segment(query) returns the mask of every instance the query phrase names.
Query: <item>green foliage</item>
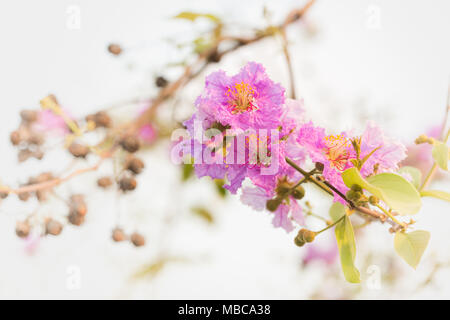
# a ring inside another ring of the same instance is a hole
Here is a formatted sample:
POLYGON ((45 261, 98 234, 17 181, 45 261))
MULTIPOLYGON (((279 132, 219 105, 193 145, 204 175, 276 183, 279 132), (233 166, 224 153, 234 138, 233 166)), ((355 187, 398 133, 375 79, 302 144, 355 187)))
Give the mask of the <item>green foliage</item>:
POLYGON ((330 216, 333 222, 335 222, 345 214, 345 207, 342 203, 338 202, 334 202, 330 208, 329 213, 330 216))
POLYGON ((440 141, 435 141, 433 146, 432 153, 433 158, 440 168, 444 170, 448 170, 449 153, 449 149, 446 144, 440 141))
POLYGON ((214 182, 216 189, 217 192, 220 197, 225 198, 227 194, 227 188, 226 190, 223 186, 225 183, 226 182, 222 179, 214 179, 214 182))
POLYGON ((189 12, 185 11, 180 13, 176 16, 173 18, 180 19, 185 19, 190 21, 194 21, 198 19, 199 18, 205 18, 211 20, 212 22, 219 23, 221 22, 221 19, 218 17, 212 14, 204 13, 199 13, 189 12))
POLYGON ((421 191, 420 193, 422 197, 433 197, 450 202, 450 193, 442 191, 436 190, 423 190, 425 191, 421 191))
POLYGON ((353 167, 344 171, 342 175, 344 183, 349 187, 355 184, 358 185, 386 203, 390 208, 402 215, 411 215, 417 213, 420 209, 422 204, 419 192, 417 190, 411 183, 399 175, 391 173, 382 173, 368 178, 367 180, 362 177, 357 169, 353 167))
POLYGON ((397 232, 394 239, 394 247, 396 251, 409 265, 415 269, 419 263, 422 256, 428 244, 430 237, 430 232, 419 230, 408 233, 402 232, 397 232))
POLYGON ((214 217, 209 210, 203 207, 194 207, 192 208, 191 209, 192 213, 193 213, 204 220, 208 223, 210 224, 214 223, 214 217))
POLYGON ((399 174, 405 173, 410 175, 413 178, 412 183, 419 191, 419 189, 421 185, 422 178, 422 174, 420 170, 414 167, 408 166, 403 166, 405 167, 401 167, 398 171, 399 174))
POLYGON ((354 262, 356 254, 356 247, 353 228, 349 218, 346 214, 342 220, 336 224, 335 231, 336 238, 339 250, 340 257, 342 269, 346 280, 351 283, 360 283, 360 274, 357 268, 355 267, 354 262))
POLYGON ((183 182, 188 180, 193 174, 194 172, 194 168, 193 164, 189 163, 185 164, 183 164, 182 169, 182 180, 183 182))

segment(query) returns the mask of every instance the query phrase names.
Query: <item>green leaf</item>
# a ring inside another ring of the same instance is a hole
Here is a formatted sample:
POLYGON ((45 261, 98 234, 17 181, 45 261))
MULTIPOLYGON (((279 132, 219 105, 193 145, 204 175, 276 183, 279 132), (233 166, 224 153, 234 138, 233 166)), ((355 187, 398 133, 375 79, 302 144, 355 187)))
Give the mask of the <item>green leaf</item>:
POLYGON ((440 168, 444 170, 448 170, 449 152, 448 146, 444 143, 440 141, 435 141, 432 151, 432 155, 435 162, 437 163, 440 168))
POLYGON ((194 172, 194 168, 193 164, 189 163, 185 163, 187 164, 183 164, 182 169, 182 180, 183 182, 188 180, 193 174, 194 172))
POLYGON ((218 23, 222 20, 220 18, 212 14, 200 13, 189 12, 185 11, 187 12, 182 12, 177 15, 178 16, 173 17, 179 19, 184 19, 192 21, 194 21, 199 18, 205 18, 210 20, 216 23, 218 23))
POLYGON ((409 174, 412 178, 412 184, 417 188, 415 189, 419 189, 421 184, 422 178, 422 174, 420 170, 414 167, 408 166, 403 166, 405 167, 401 167, 398 172, 400 174, 404 173, 409 174))
POLYGON ((347 187, 351 187, 354 183, 358 185, 383 201, 392 209, 396 211, 401 215, 411 215, 417 213, 420 209, 422 204, 419 192, 417 190, 411 183, 399 175, 391 173, 383 173, 370 177, 366 180, 361 176, 357 168, 351 168, 346 170, 342 174, 343 180, 347 187))
POLYGON ((333 222, 337 221, 340 218, 345 214, 345 208, 343 204, 339 202, 334 202, 336 203, 333 203, 329 210, 329 214, 333 222))
POLYGON ((450 193, 444 192, 445 191, 433 190, 425 190, 420 193, 422 197, 434 197, 439 199, 449 201, 450 203, 450 193))
POLYGON ((354 265, 354 262, 356 254, 356 248, 353 229, 352 225, 348 216, 345 216, 342 221, 337 224, 335 228, 335 233, 339 251, 342 269, 345 277, 348 282, 353 283, 360 283, 360 274, 358 270, 354 265))
POLYGON ((415 269, 419 263, 422 256, 428 244, 430 237, 430 233, 426 231, 419 230, 408 233, 401 232, 397 232, 394 238, 394 247, 396 251, 409 265, 415 269))
POLYGON ((192 208, 191 209, 192 213, 203 219, 208 223, 210 224, 214 223, 214 217, 212 213, 207 209, 203 207, 194 207, 192 208))

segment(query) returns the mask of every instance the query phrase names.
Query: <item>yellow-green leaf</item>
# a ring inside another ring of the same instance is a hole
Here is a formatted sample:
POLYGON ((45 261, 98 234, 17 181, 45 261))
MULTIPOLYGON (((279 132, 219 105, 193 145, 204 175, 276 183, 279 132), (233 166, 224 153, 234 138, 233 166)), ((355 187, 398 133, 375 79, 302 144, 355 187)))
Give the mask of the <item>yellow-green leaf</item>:
POLYGON ((412 183, 418 190, 420 187, 422 178, 422 174, 420 170, 414 167, 408 166, 404 166, 399 169, 398 173, 401 174, 405 173, 410 175, 412 179, 412 183))
POLYGON ((345 208, 343 204, 339 202, 334 202, 336 203, 333 203, 329 210, 329 214, 333 222, 337 221, 340 218, 345 214, 345 208))
POLYGON ((367 180, 363 178, 357 168, 351 168, 346 170, 342 173, 342 177, 345 184, 350 187, 354 184, 358 185, 383 201, 392 209, 403 215, 411 215, 417 213, 420 209, 422 204, 419 192, 417 190, 411 183, 399 175, 391 173, 382 173, 368 178, 367 180))
POLYGON ((210 224, 214 223, 214 217, 212 213, 207 209, 203 207, 194 207, 192 208, 191 209, 192 213, 203 219, 208 223, 210 224))
POLYGON ((426 231, 421 230, 417 230, 409 233, 397 232, 394 238, 394 247, 396 251, 409 265, 415 269, 419 263, 422 256, 428 244, 430 237, 430 233, 426 231))
POLYGON ((435 141, 432 151, 432 155, 435 162, 437 163, 440 168, 444 170, 448 170, 449 153, 449 149, 447 145, 444 143, 440 141, 435 141))
POLYGON ((205 18, 210 20, 216 23, 220 22, 220 18, 212 14, 201 13, 189 12, 182 12, 173 18, 182 19, 184 19, 192 21, 194 21, 199 18, 205 18))
POLYGON ((360 274, 357 268, 355 267, 354 262, 356 254, 356 248, 354 234, 352 225, 348 216, 346 216, 335 226, 335 233, 339 251, 342 269, 345 277, 348 282, 355 283, 360 283, 360 274))
POLYGON ((450 193, 442 191, 436 190, 425 190, 420 193, 422 197, 434 197, 439 199, 449 201, 450 203, 450 193))

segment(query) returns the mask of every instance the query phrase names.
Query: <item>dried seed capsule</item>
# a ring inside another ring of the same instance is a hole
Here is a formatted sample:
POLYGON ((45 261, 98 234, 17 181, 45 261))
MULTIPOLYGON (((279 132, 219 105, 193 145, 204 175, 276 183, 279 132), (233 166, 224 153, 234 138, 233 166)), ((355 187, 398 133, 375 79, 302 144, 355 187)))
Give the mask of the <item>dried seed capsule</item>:
POLYGON ((140 234, 136 232, 135 232, 131 235, 130 239, 134 246, 139 247, 145 245, 145 238, 140 234))
POLYGON ((54 235, 55 236, 59 235, 62 231, 63 227, 61 223, 52 219, 47 220, 47 221, 45 226, 46 234, 54 235))
POLYGON ((145 166, 142 160, 141 160, 138 158, 134 157, 128 161, 126 167, 126 169, 130 171, 135 174, 137 174, 141 173, 145 166))
POLYGON ((10 140, 13 145, 16 146, 21 143, 22 139, 19 131, 17 130, 12 132, 11 132, 10 136, 10 140))
POLYGON ((119 188, 123 191, 131 191, 135 189, 137 185, 137 182, 135 178, 133 177, 124 177, 119 180, 119 188))
POLYGON ((163 76, 158 76, 155 80, 155 85, 160 88, 163 88, 167 86, 168 84, 167 78, 166 80, 163 76))
POLYGON ((138 138, 134 136, 125 136, 120 142, 120 144, 123 149, 128 152, 133 153, 139 150, 140 146, 140 143, 138 138))
POLYGON ((22 192, 24 193, 19 193, 18 196, 21 201, 26 201, 30 198, 31 194, 28 192, 22 192))
POLYGON ((38 114, 36 110, 22 110, 20 113, 20 115, 23 121, 26 122, 30 123, 36 121, 38 117, 38 114))
POLYGON ((112 231, 112 239, 116 242, 120 242, 126 240, 126 235, 122 229, 117 227, 112 231))
POLYGON ((26 221, 19 221, 16 223, 16 227, 15 231, 17 236, 21 238, 24 238, 28 236, 30 232, 31 228, 28 222, 26 221))
POLYGON ((120 45, 112 43, 108 46, 108 50, 111 54, 116 55, 120 55, 122 53, 122 49, 120 45))
POLYGON ((74 157, 79 158, 85 158, 89 152, 90 151, 88 147, 80 144, 78 143, 72 143, 69 147, 69 151, 74 157))
POLYGON ((84 223, 85 219, 85 215, 82 215, 75 211, 71 211, 68 216, 68 221, 72 224, 78 226, 79 226, 84 223))
POLYGON ((97 185, 102 188, 107 188, 111 186, 113 182, 111 178, 109 177, 102 177, 97 180, 97 185))
POLYGON ((84 199, 84 196, 80 194, 75 194, 77 195, 72 195, 70 199, 70 211, 81 216, 85 216, 87 212, 87 206, 84 199))

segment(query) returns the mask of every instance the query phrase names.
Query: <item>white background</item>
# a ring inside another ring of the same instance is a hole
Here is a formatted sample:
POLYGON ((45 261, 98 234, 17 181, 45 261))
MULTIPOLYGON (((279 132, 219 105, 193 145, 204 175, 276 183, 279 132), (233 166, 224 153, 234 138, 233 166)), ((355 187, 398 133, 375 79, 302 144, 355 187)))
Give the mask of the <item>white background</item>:
MULTIPOLYGON (((293 236, 272 227, 269 216, 244 207, 235 196, 224 203, 215 196, 207 182, 190 182, 188 188, 175 187, 178 173, 168 161, 166 148, 162 146, 147 155, 147 170, 140 180, 140 191, 117 202, 114 193, 100 193, 93 187, 97 174, 75 180, 70 187, 60 187, 62 195, 74 191, 88 193, 90 209, 87 224, 79 229, 67 228, 60 237, 41 241, 38 250, 31 256, 24 252, 24 243, 14 235, 15 221, 35 209, 35 203, 25 204, 9 199, 0 205, 0 298, 310 298, 318 290, 326 291, 330 297, 381 298, 450 298, 450 272, 444 269, 437 273, 437 284, 418 291, 417 286, 431 271, 433 261, 449 262, 449 209, 447 203, 426 199, 422 212, 417 215, 418 228, 431 231, 432 237, 423 262, 416 271, 398 261, 400 282, 392 289, 382 281, 380 290, 370 290, 364 281, 360 288, 345 283, 338 266, 300 268, 302 251, 291 244, 293 236), (127 228, 139 230, 147 236, 148 246, 137 250, 126 244, 115 245, 108 238, 119 212, 127 228), (131 280, 131 275, 144 264, 153 262, 159 251, 186 259, 170 264, 154 279, 131 280), (188 206, 199 202, 211 208, 218 218, 211 228, 189 214, 188 206), (80 286, 74 289, 70 285, 72 268, 80 274, 80 286), (167 214, 174 221, 164 230, 161 222, 167 214), (336 271, 337 276, 323 276, 336 271)), ((129 97, 154 94, 153 77, 163 71, 166 63, 179 61, 180 55, 166 39, 187 40, 194 38, 194 32, 208 28, 206 21, 192 24, 170 18, 183 10, 209 12, 221 16, 233 32, 265 25, 261 15, 265 3, 277 23, 292 7, 301 5, 303 1, 84 1, 3 1, 0 5, 0 179, 3 184, 14 185, 25 182, 30 174, 50 169, 59 172, 70 162, 67 155, 54 152, 41 163, 34 161, 17 166, 15 152, 8 142, 9 133, 19 125, 18 113, 22 108, 37 108, 39 99, 52 92, 73 115, 80 116, 129 97), (127 53, 121 58, 112 57, 105 49, 110 42, 122 43, 127 53), (68 23, 74 8, 80 10, 80 28, 73 29, 68 23)), ((289 36, 299 95, 304 98, 307 111, 313 120, 336 130, 363 127, 362 119, 374 119, 388 132, 408 143, 431 126, 441 123, 446 102, 450 70, 450 3, 446 1, 319 0, 307 15, 305 23, 290 27, 289 36), (316 37, 309 35, 315 29, 316 37)), ((220 67, 234 74, 248 59, 263 63, 271 77, 288 87, 286 67, 282 55, 279 41, 269 40, 244 49, 224 59, 220 67)), ((384 254, 392 252, 392 237, 385 226, 371 226, 358 243, 357 265, 363 266, 370 251, 375 255, 373 264, 379 265, 384 276, 392 271, 384 263, 384 254)), ((182 97, 191 102, 199 93, 203 82, 201 78, 187 88, 182 97)), ((64 215, 62 206, 53 203, 43 208, 45 215, 64 215)), ((324 215, 330 203, 315 194, 317 212, 324 215)), ((435 188, 448 189, 448 181, 436 183, 435 188)), ((215 70, 220 66, 212 65, 207 72, 215 70)))

